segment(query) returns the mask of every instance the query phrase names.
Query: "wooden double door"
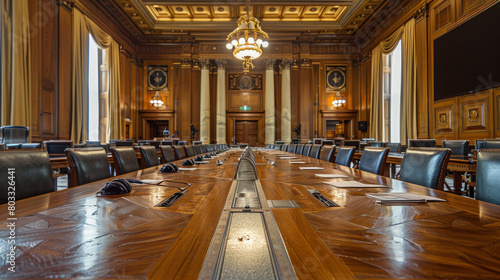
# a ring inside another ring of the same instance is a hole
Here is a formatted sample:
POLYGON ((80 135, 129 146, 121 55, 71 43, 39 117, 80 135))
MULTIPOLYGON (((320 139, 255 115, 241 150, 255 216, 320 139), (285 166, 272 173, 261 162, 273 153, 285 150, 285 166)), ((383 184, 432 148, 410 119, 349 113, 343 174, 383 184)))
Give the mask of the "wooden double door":
POLYGON ((257 146, 258 144, 258 121, 236 120, 235 123, 235 139, 236 143, 248 143, 250 147, 251 146, 257 146))

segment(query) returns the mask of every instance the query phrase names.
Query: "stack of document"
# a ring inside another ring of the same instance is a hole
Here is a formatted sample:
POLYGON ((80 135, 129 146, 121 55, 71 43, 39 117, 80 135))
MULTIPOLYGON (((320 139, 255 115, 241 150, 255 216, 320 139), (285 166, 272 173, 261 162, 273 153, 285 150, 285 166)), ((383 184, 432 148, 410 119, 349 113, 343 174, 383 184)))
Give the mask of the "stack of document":
POLYGON ((341 181, 337 182, 322 182, 336 187, 345 188, 379 188, 388 187, 388 186, 377 184, 367 184, 356 181, 341 181))
POLYGON ((313 174, 316 176, 323 178, 345 178, 349 177, 347 175, 337 174, 313 174))
POLYGON ((321 170, 325 168, 319 167, 298 167, 302 170, 321 170))

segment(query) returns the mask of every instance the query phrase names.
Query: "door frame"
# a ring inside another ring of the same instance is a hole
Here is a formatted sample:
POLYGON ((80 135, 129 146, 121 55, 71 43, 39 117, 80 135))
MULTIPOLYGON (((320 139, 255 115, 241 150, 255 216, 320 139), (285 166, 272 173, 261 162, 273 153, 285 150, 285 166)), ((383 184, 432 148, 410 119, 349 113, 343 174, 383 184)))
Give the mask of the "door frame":
POLYGON ((265 133, 264 118, 265 120, 264 114, 260 113, 228 113, 226 116, 226 142, 233 145, 232 138, 235 132, 235 125, 236 121, 257 121, 257 127, 258 131, 257 136, 257 146, 263 146, 265 141, 265 133))

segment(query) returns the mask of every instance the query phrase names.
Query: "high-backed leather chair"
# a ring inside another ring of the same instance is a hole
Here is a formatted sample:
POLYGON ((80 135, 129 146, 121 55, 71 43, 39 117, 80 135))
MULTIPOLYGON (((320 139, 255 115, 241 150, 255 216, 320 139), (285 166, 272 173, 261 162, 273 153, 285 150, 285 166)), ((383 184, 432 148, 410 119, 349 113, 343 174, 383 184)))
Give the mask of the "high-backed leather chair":
POLYGON ((380 147, 382 148, 376 147, 366 147, 363 151, 360 160, 358 168, 361 170, 380 175, 384 175, 385 167, 389 151, 389 148, 380 147))
POLYGON ((295 152, 297 145, 298 144, 290 144, 288 147, 287 152, 291 153, 295 153, 295 152))
POLYGON ((476 139, 475 142, 475 149, 478 150, 486 148, 484 147, 485 143, 486 140, 484 139, 476 139))
MULTIPOLYGON (((15 177, 15 201, 43 194, 54 191, 54 181, 52 175, 51 163, 47 151, 33 149, 31 150, 4 150, 0 152, 0 204, 8 203, 8 192, 13 191, 8 189, 9 185, 9 177, 15 177), (15 173, 9 175, 9 168, 15 168, 15 173)), ((7 211, 6 205, 4 210, 7 211)))
POLYGON ((186 154, 185 150, 183 145, 175 145, 173 146, 175 153, 177 161, 178 160, 183 159, 187 157, 186 154))
POLYGON ((443 190, 444 181, 446 174, 448 160, 451 154, 451 150, 447 148, 408 148, 402 160, 399 179, 403 181, 439 190, 443 190))
POLYGON ((202 154, 201 147, 201 145, 193 145, 193 147, 195 151, 195 152, 197 155, 202 154))
POLYGON ((476 179, 476 199, 487 202, 495 204, 500 205, 500 149, 483 149, 478 152, 477 156, 476 179))
POLYGON ((84 147, 86 148, 95 147, 102 147, 101 144, 101 142, 99 141, 88 141, 84 143, 84 147))
POLYGON ((117 175, 123 174, 139 170, 139 165, 137 160, 137 156, 135 150, 131 147, 112 147, 111 152, 113 157, 115 170, 117 175))
POLYGON ((214 146, 212 144, 208 144, 207 147, 207 151, 209 152, 213 152, 214 150, 214 146))
POLYGON ((266 144, 265 147, 265 149, 274 149, 274 145, 272 144, 266 144))
POLYGON ((334 155, 336 146, 327 145, 323 145, 321 148, 319 156, 319 159, 324 161, 331 162, 332 160, 332 156, 334 155))
POLYGON ((337 149, 337 153, 335 159, 335 163, 341 165, 350 167, 354 155, 355 149, 355 147, 341 147, 337 149))
POLYGON ((161 145, 161 141, 159 141, 149 140, 148 143, 150 146, 154 146, 155 148, 155 149, 159 150, 159 146, 161 145))
POLYGON ((387 144, 389 143, 385 142, 373 141, 374 142, 369 142, 369 146, 372 147, 387 147, 387 144))
POLYGON ((158 159, 158 153, 156 147, 152 146, 140 146, 139 148, 141 155, 142 160, 141 163, 141 168, 146 168, 159 165, 160 163, 158 159))
POLYGON ((401 153, 401 143, 394 142, 392 143, 387 143, 386 147, 390 149, 390 151, 388 152, 395 153, 401 153))
POLYGON ((192 157, 196 155, 195 151, 194 150, 193 146, 189 145, 186 145, 185 148, 187 156, 188 157, 192 157))
POLYGON ((289 145, 288 144, 284 144, 283 146, 282 144, 281 151, 288 151, 288 147, 289 145))
POLYGON ((207 145, 206 144, 202 144, 200 147, 200 148, 202 152, 203 153, 207 153, 208 152, 207 145))
POLYGON ((485 141, 484 148, 487 149, 500 149, 500 140, 489 140, 489 139, 485 141))
POLYGON ((445 148, 449 148, 451 151, 451 155, 459 155, 464 156, 468 154, 469 146, 469 141, 467 140, 443 140, 442 143, 442 147, 445 148))
POLYGON ((116 147, 120 147, 122 146, 129 147, 133 147, 134 145, 135 144, 131 141, 115 141, 114 143, 116 147))
POLYGON ((296 148, 296 149, 295 153, 301 155, 304 147, 304 144, 298 144, 296 148))
POLYGON ((408 139, 408 148, 419 147, 436 147, 436 140, 434 139, 408 139))
POLYGON ((311 149, 309 157, 318 159, 320 154, 320 150, 322 146, 320 145, 316 145, 316 144, 312 146, 311 149))
POLYGON ((62 157, 66 156, 66 155, 64 151, 68 148, 73 148, 73 141, 67 140, 53 140, 49 141, 44 141, 43 143, 44 147, 47 151, 50 157, 62 157))
POLYGON ((334 143, 333 141, 334 145, 336 145, 338 147, 344 146, 345 144, 344 145, 345 138, 341 137, 337 137, 333 139, 334 143))
POLYGON ((282 146, 282 144, 275 144, 274 147, 275 150, 281 150, 282 146))
POLYGON ((110 177, 110 168, 107 154, 104 148, 93 147, 89 148, 69 148, 64 151, 67 157, 69 167, 68 174, 68 186, 72 187, 108 178, 110 177))
POLYGON ((302 155, 307 156, 309 156, 311 151, 312 145, 313 144, 305 144, 303 150, 302 155))
POLYGON ((41 147, 41 143, 22 143, 20 147, 20 149, 40 149, 41 147))
POLYGON ((2 133, 2 143, 5 144, 25 143, 29 142, 29 127, 12 125, 10 126, 4 126, 0 128, 2 133))
POLYGON ((162 142, 161 140, 161 145, 165 146, 170 145, 168 146, 173 146, 173 140, 163 140, 162 142))
POLYGON ((175 155, 174 148, 171 146, 160 146, 160 147, 162 154, 164 162, 169 163, 167 162, 172 162, 176 160, 175 155))

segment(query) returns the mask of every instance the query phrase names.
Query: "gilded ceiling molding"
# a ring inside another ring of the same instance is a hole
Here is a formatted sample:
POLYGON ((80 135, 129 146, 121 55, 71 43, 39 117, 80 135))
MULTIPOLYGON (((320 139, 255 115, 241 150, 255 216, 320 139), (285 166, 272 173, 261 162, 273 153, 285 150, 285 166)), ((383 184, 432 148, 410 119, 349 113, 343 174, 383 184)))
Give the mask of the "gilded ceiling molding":
POLYGON ((312 66, 312 62, 311 59, 300 59, 299 62, 301 68, 304 67, 310 67, 312 66))
POLYGON ((421 7, 414 13, 414 17, 416 22, 417 23, 424 19, 428 17, 428 4, 426 3, 421 7))
POLYGON ((372 51, 370 51, 368 52, 354 60, 353 62, 353 66, 356 67, 360 66, 365 62, 370 59, 372 55, 372 51))
POLYGON ((191 68, 193 64, 193 61, 190 59, 184 58, 183 60, 182 58, 181 64, 181 68, 191 68))

